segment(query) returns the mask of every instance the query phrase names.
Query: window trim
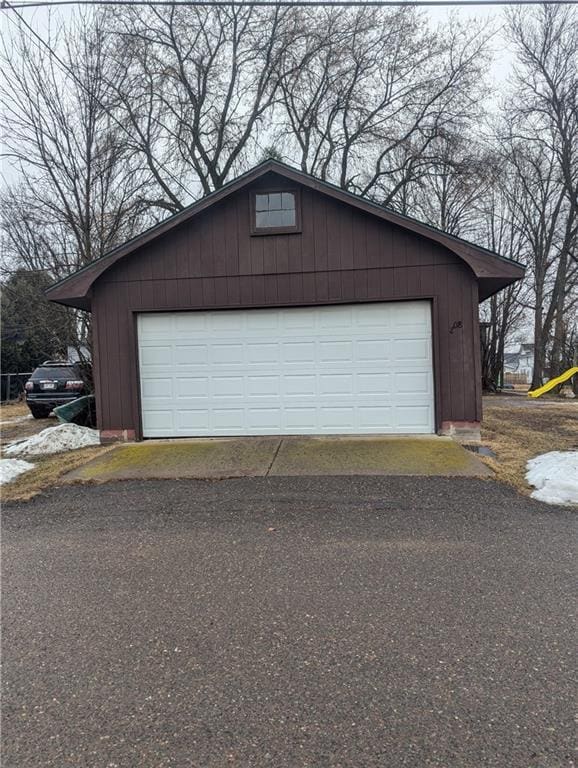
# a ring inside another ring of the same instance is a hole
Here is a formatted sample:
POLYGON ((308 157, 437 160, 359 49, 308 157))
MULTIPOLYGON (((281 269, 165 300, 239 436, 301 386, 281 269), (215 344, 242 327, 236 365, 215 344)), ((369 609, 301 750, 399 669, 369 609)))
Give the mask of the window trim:
POLYGON ((270 187, 259 189, 254 189, 249 192, 250 198, 250 234, 253 236, 260 236, 301 233, 302 229, 301 222, 301 190, 298 188, 270 187), (294 195, 295 201, 295 224, 286 226, 276 227, 257 227, 256 222, 256 194, 274 194, 276 193, 290 193, 294 195))

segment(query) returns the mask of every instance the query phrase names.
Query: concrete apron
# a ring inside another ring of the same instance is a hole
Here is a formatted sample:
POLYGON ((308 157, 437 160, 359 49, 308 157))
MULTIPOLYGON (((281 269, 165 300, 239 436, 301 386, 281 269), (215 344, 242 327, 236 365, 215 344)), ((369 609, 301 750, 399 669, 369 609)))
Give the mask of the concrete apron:
POLYGON ((450 438, 435 436, 317 436, 313 437, 282 437, 212 438, 161 440, 119 445, 65 476, 64 480, 102 482, 127 479, 179 479, 183 478, 212 479, 248 476, 396 475, 435 476, 491 476, 492 472, 480 459, 450 438))

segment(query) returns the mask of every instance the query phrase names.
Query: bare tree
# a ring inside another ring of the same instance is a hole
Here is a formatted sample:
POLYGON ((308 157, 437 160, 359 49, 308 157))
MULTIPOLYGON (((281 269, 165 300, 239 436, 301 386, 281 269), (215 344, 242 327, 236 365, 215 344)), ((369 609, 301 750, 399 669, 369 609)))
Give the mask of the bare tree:
MULTIPOLYGON (((522 328, 525 322, 525 299, 528 289, 526 281, 520 281, 495 294, 480 306, 480 320, 486 325, 485 344, 483 348, 482 373, 483 389, 495 391, 502 382, 503 378, 505 352, 508 341, 516 331, 522 328)), ((478 214, 477 229, 477 238, 490 250, 519 262, 524 260, 524 241, 515 223, 512 208, 517 198, 516 181, 509 172, 509 167, 494 168, 492 175, 492 185, 487 189, 476 209, 478 214)))
POLYGON ((405 8, 397 11, 290 8, 259 9, 234 5, 215 8, 123 9, 109 16, 109 28, 117 42, 113 46, 122 75, 115 83, 119 112, 158 186, 160 196, 169 210, 177 211, 193 196, 219 188, 231 175, 245 169, 271 145, 298 161, 302 169, 353 191, 391 203, 429 160, 428 149, 435 138, 467 122, 477 110, 487 35, 479 31, 467 32, 456 25, 442 33, 429 31, 422 17, 405 8))
MULTIPOLYGON (((532 145, 527 142, 509 143, 509 152, 507 156, 512 174, 510 197, 512 222, 519 232, 522 239, 522 250, 527 269, 527 280, 532 290, 526 301, 533 317, 534 349, 534 370, 532 380, 532 388, 541 386, 544 373, 554 320, 561 301, 564 308, 571 299, 575 285, 576 269, 568 270, 568 255, 574 251, 576 243, 576 224, 570 212, 566 192, 559 180, 555 159, 542 145, 532 145)), ((556 375, 555 367, 550 374, 556 375)))
POLYGON ((3 41, 3 72, 5 77, 1 95, 3 109, 8 128, 6 142, 12 163, 19 169, 22 182, 16 196, 22 202, 26 199, 47 225, 61 234, 50 238, 53 243, 61 239, 62 232, 66 230, 66 242, 61 243, 62 261, 55 257, 51 266, 56 276, 89 262, 133 234, 149 204, 145 196, 146 178, 135 165, 133 153, 119 124, 110 117, 108 80, 111 76, 104 31, 97 17, 78 16, 68 27, 55 30, 49 43, 57 52, 58 59, 21 28, 11 41, 3 41))
POLYGON ((119 113, 132 132, 134 144, 150 169, 168 209, 176 212, 189 201, 186 191, 208 193, 222 186, 231 175, 245 169, 248 163, 261 153, 260 136, 266 134, 277 89, 277 74, 282 53, 297 33, 297 15, 286 8, 260 9, 230 5, 211 9, 203 8, 137 9, 124 9, 108 19, 116 41, 117 63, 123 74, 115 83, 119 113))
MULTIPOLYGON (((105 34, 97 15, 77 16, 67 27, 51 29, 48 44, 52 50, 44 46, 22 25, 12 38, 2 38, 3 79, 0 97, 7 128, 5 141, 12 166, 18 171, 19 182, 5 190, 2 199, 1 223, 4 243, 3 266, 4 272, 23 267, 31 271, 46 271, 53 279, 62 277, 90 262, 134 234, 150 216, 147 171, 140 169, 122 128, 110 113, 108 82, 112 76, 106 50, 105 34)), ((79 344, 84 342, 88 332, 89 318, 78 314, 79 344)))
POLYGON ((495 203, 490 199, 494 190, 497 194, 500 184, 500 171, 495 153, 479 141, 473 134, 444 134, 431 143, 428 166, 423 167, 419 176, 408 188, 412 211, 421 219, 441 229, 457 236, 476 238, 481 226, 480 239, 488 247, 487 209, 495 203))
POLYGON ((287 50, 279 76, 283 106, 287 117, 280 122, 290 124, 286 136, 298 149, 301 168, 323 179, 333 180, 346 189, 398 207, 403 189, 417 177, 429 162, 432 142, 454 130, 462 129, 478 110, 487 37, 482 30, 466 31, 456 23, 446 30, 431 31, 415 9, 401 8, 393 11, 380 9, 326 10, 313 16, 309 25, 310 32, 287 50))
POLYGON ((578 167, 578 16, 573 8, 545 4, 532 14, 519 9, 509 14, 509 30, 517 51, 517 63, 512 106, 508 113, 510 158, 523 187, 523 196, 517 209, 517 218, 529 246, 528 260, 533 286, 535 360, 532 384, 535 388, 542 383, 550 339, 550 375, 556 375, 563 368, 565 339, 570 326, 569 315, 575 315, 577 303, 578 167))

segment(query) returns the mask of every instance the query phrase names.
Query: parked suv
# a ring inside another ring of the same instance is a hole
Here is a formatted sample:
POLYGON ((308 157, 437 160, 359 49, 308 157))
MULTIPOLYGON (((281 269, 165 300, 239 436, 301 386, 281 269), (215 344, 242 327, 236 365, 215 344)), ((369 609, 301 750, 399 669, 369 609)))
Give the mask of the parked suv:
POLYGON ((55 407, 72 401, 89 393, 78 364, 60 361, 47 361, 35 369, 25 386, 27 404, 34 418, 46 418, 55 407))

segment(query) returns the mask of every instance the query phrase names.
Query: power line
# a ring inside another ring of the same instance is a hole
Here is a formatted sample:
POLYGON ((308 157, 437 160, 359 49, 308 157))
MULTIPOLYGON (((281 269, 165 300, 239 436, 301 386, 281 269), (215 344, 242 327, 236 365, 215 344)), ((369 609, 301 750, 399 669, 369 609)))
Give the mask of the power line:
MULTIPOLYGON (((16 9, 23 6, 14 5, 5 0, 0 0, 0 8, 4 10, 13 10, 16 15, 33 36, 37 40, 49 51, 49 53, 60 66, 108 115, 126 134, 132 142, 133 138, 130 132, 122 122, 112 114, 104 104, 97 98, 89 90, 76 74, 59 56, 49 43, 44 40, 23 17, 16 9)), ((157 161, 162 170, 176 183, 187 196, 192 197, 189 191, 160 161, 157 161)), ((16 22, 9 16, 7 18, 17 26, 16 22)), ((44 5, 53 5, 49 2, 44 5)), ((69 0, 64 0, 64 2, 69 2, 69 0)))
POLYGON ((19 8, 31 8, 74 5, 83 6, 120 6, 217 7, 310 7, 465 7, 490 6, 573 5, 577 4, 578 0, 40 0, 27 2, 11 3, 6 0, 0 0, 0 10, 15 10, 19 8))

